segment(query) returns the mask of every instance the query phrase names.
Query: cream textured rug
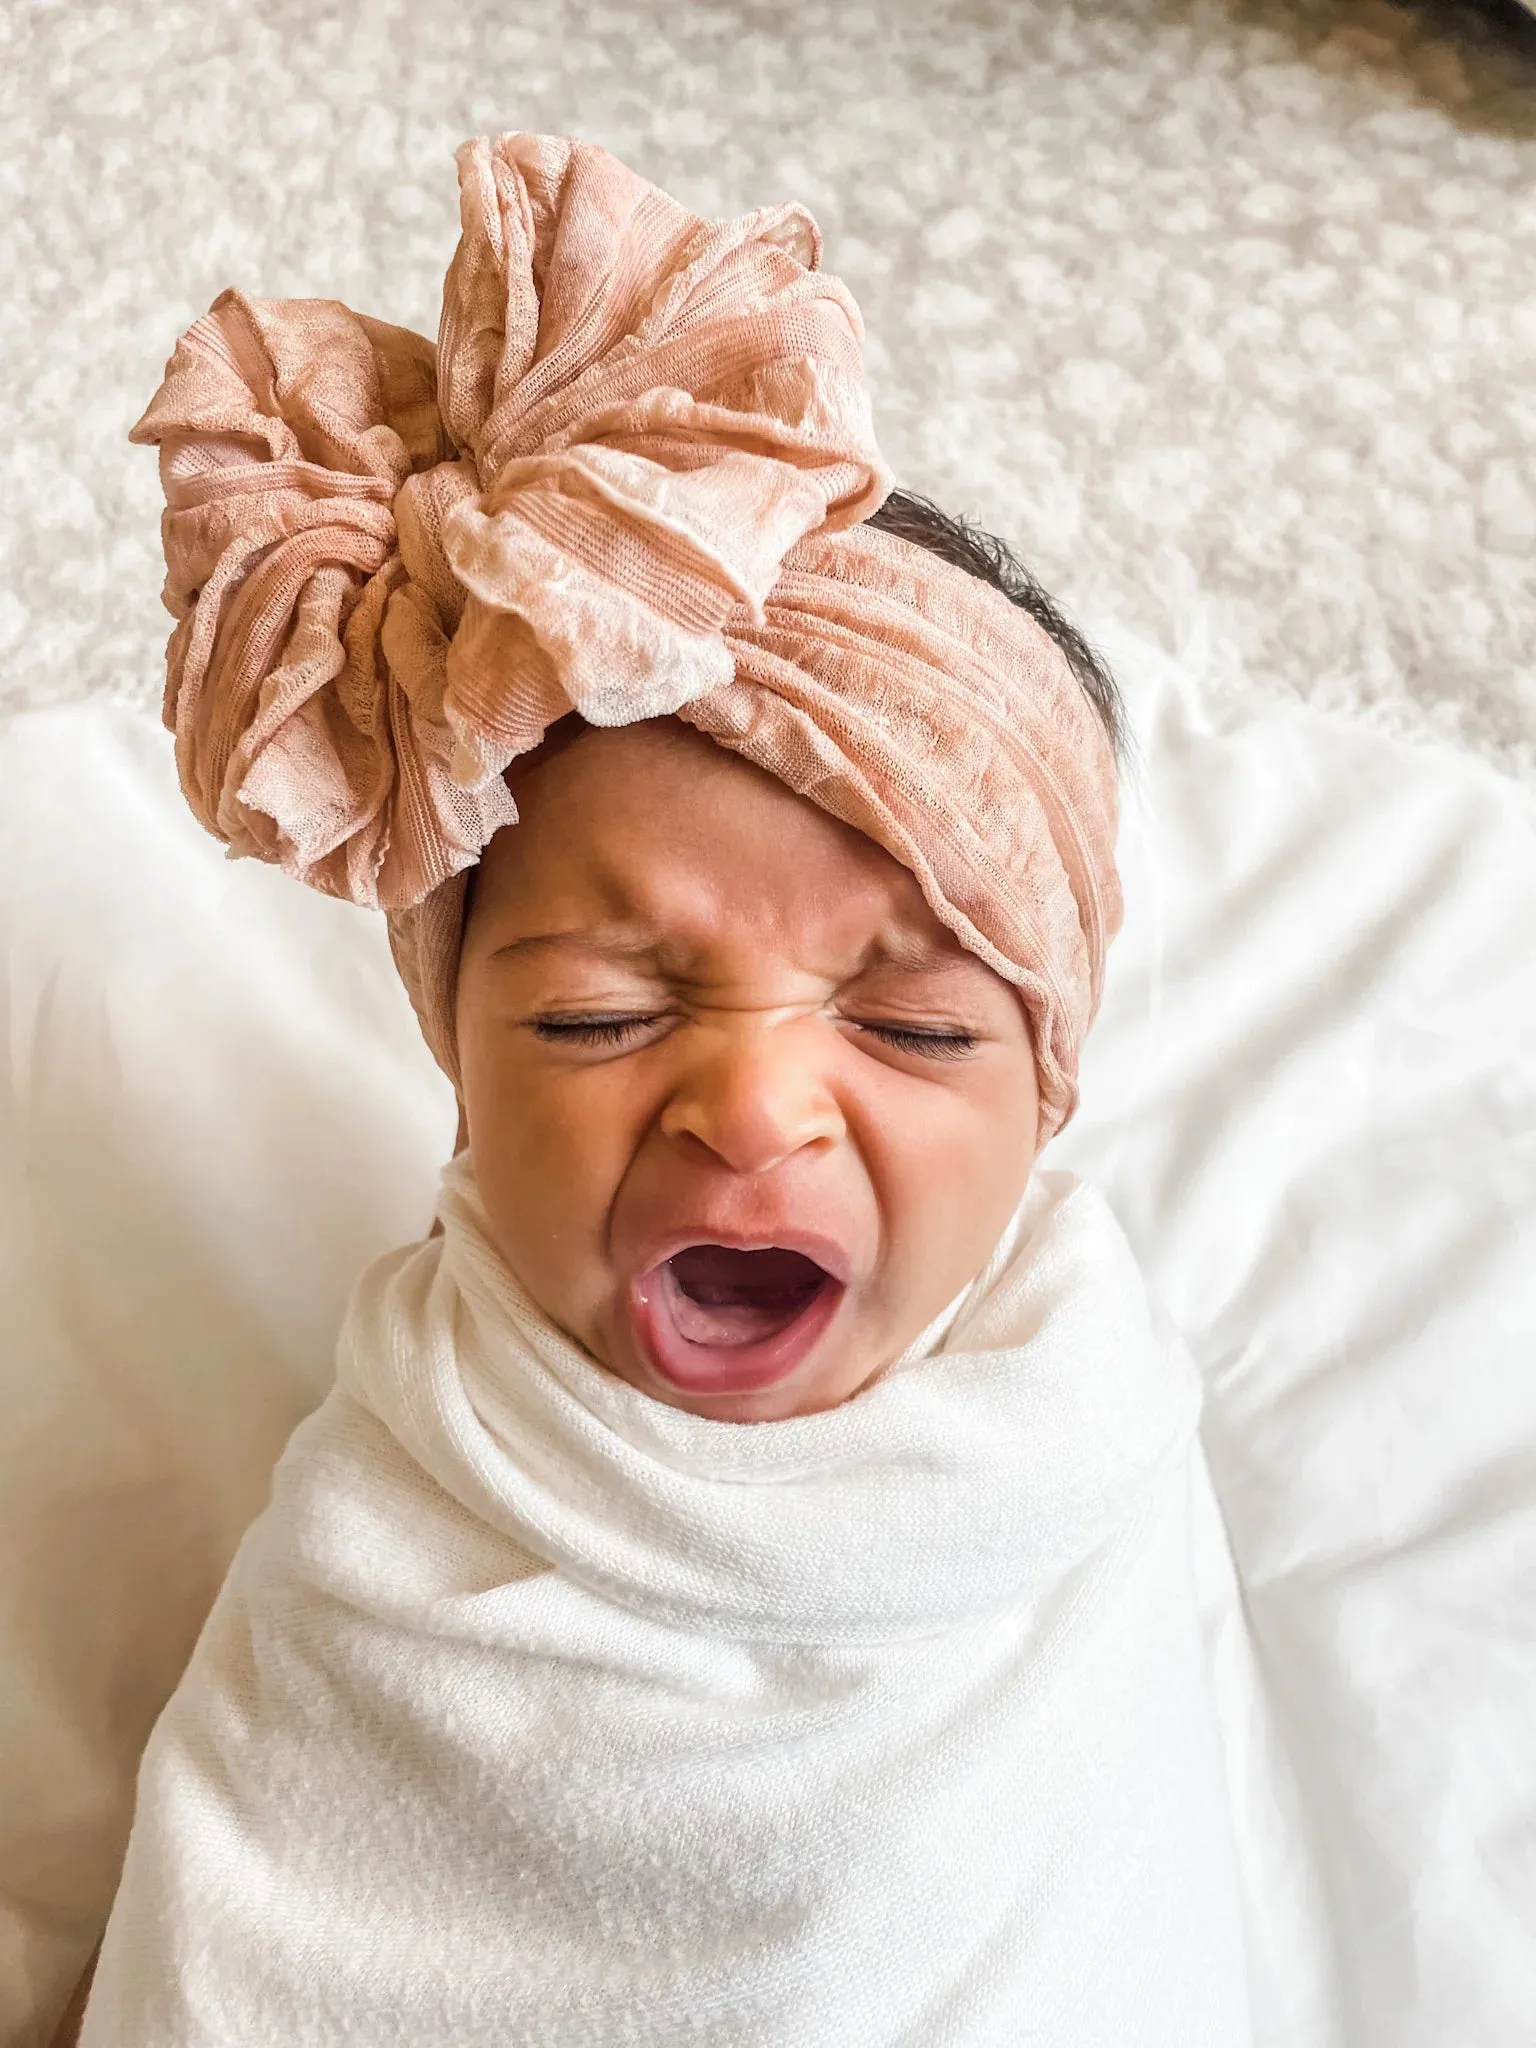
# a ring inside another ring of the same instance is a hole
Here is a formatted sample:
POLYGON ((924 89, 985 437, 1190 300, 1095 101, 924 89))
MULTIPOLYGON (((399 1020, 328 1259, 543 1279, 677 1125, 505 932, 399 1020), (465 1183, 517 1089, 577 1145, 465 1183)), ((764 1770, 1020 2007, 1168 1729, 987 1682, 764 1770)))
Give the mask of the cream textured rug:
POLYGON ((1300 694, 1536 771, 1536 24, 1508 0, 1485 11, 1355 0, 678 0, 357 0, 142 0, 138 7, 10 0, 1 22, 0 547, 0 704, 158 693, 162 639, 154 461, 123 442, 177 333, 228 283, 269 295, 325 294, 390 320, 431 328, 456 230, 452 146, 467 134, 521 126, 591 136, 703 211, 803 198, 867 313, 882 439, 905 480, 1001 529, 1094 633, 1149 637, 1216 687, 1300 694))

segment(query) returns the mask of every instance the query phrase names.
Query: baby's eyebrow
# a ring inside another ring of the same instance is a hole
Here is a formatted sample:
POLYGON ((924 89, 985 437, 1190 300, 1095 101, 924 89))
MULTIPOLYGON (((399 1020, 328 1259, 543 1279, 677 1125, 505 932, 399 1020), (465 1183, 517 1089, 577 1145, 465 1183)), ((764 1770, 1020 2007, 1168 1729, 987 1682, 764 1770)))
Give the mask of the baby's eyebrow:
MULTIPOLYGON (((548 952, 575 953, 630 964, 645 963, 664 973, 681 971, 666 940, 653 932, 627 925, 601 925, 521 936, 495 949, 488 958, 496 962, 548 952)), ((910 928, 897 928, 877 934, 866 947, 849 979, 853 981, 886 968, 905 973, 941 974, 963 972, 974 963, 974 956, 945 940, 910 928)))
POLYGON ((628 927, 604 927, 600 926, 522 936, 494 949, 489 958, 496 961, 523 956, 542 950, 579 952, 628 961, 657 958, 662 948, 656 938, 628 927))
POLYGON ((967 968, 976 957, 948 941, 910 928, 900 928, 879 935, 868 948, 858 970, 861 975, 889 966, 904 972, 944 973, 967 968))

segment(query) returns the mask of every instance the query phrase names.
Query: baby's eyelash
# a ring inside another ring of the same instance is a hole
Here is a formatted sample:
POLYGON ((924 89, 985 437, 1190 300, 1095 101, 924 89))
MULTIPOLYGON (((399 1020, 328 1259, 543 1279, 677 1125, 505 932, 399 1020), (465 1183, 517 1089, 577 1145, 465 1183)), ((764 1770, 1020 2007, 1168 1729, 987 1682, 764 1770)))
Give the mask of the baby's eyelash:
POLYGON ((629 1015, 612 1017, 552 1017, 535 1019, 531 1025, 535 1035, 554 1042, 593 1045, 617 1045, 656 1022, 655 1014, 629 1015))
MULTIPOLYGON (((659 1012, 605 1017, 597 1016, 545 1017, 531 1020, 534 1034, 550 1043, 618 1047, 657 1023, 659 1012)), ((856 1028, 899 1051, 935 1059, 960 1059, 975 1051, 976 1035, 962 1031, 940 1031, 888 1024, 856 1023, 856 1028)))
POLYGON ((878 1024, 859 1024, 858 1029, 902 1051, 917 1053, 927 1057, 946 1059, 962 1058, 974 1051, 977 1041, 974 1034, 962 1031, 945 1032, 878 1024))

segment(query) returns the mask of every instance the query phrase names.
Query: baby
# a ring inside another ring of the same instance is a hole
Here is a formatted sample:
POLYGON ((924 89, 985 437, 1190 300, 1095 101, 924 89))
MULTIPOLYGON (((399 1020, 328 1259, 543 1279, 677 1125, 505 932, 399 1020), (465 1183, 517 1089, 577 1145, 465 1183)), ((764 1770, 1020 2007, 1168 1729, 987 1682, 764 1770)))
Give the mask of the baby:
POLYGON ((1225 1803, 1191 1581, 1187 1478, 1199 1393, 1101 1199, 1034 1160, 1076 1106, 1076 1066, 1120 913, 1113 857, 1118 700, 1086 648, 996 545, 890 486, 870 431, 858 314, 797 207, 706 223, 585 144, 510 135, 460 151, 463 234, 447 283, 439 348, 325 302, 222 300, 185 336, 135 437, 161 445, 172 635, 167 706, 184 790, 216 835, 328 891, 387 910, 396 962, 463 1112, 434 1235, 363 1276, 340 1339, 336 1390, 294 1436, 145 1757, 125 1868, 83 2025, 84 2048, 667 2043, 1240 2048, 1249 2038, 1225 1803))

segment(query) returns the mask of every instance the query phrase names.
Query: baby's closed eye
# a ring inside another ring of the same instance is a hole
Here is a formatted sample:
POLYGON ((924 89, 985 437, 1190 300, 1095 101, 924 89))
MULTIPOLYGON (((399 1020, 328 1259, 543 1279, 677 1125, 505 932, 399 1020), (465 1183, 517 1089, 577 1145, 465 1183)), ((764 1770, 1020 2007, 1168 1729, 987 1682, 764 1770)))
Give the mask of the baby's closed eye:
MULTIPOLYGON (((629 1048, 659 1033, 659 1028, 673 1020, 675 1014, 662 1011, 544 1014, 530 1020, 529 1027, 537 1038, 554 1044, 614 1049, 629 1048)), ((975 1050, 979 1035, 973 1030, 942 1024, 919 1024, 865 1017, 844 1018, 855 1030, 899 1051, 937 1059, 964 1058, 975 1050)))

